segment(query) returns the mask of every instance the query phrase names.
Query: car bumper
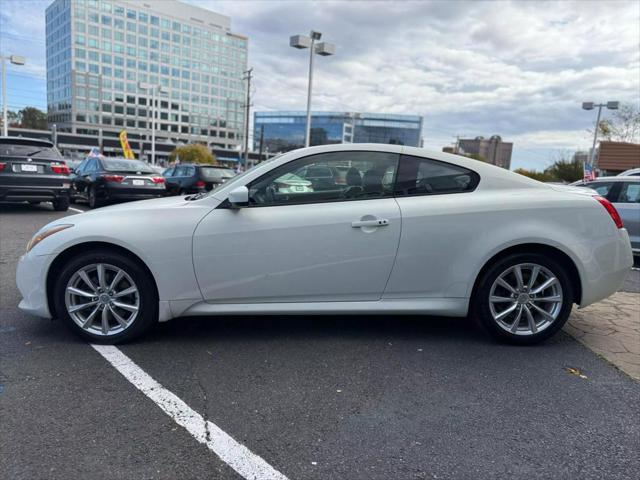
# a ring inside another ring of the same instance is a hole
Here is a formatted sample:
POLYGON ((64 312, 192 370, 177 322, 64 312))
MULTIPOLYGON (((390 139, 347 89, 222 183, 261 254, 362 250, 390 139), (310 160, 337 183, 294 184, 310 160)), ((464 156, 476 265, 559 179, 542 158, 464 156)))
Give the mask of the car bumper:
POLYGON ((16 283, 22 297, 18 307, 25 312, 39 317, 52 318, 47 299, 46 282, 47 273, 52 259, 52 255, 35 255, 30 252, 22 256, 18 262, 16 274, 16 283))
POLYGON ((582 298, 578 307, 582 308, 608 297, 620 289, 633 265, 633 254, 627 230, 623 228, 617 230, 616 237, 612 238, 608 237, 597 245, 591 245, 583 251, 588 254, 583 255, 583 268, 581 273, 582 285, 582 298))
POLYGON ((106 200, 138 200, 162 197, 166 192, 165 186, 159 187, 154 187, 150 186, 144 187, 136 187, 121 185, 110 185, 98 191, 99 196, 106 200))
POLYGON ((22 185, 18 186, 4 185, 0 185, 0 201, 5 201, 9 202, 14 201, 53 201, 59 198, 69 196, 69 186, 34 186, 22 185))

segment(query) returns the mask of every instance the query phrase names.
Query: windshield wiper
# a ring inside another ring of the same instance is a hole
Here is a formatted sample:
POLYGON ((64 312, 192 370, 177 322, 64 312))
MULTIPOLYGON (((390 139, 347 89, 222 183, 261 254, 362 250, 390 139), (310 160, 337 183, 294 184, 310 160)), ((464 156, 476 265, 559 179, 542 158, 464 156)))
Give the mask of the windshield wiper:
POLYGON ((46 149, 41 149, 37 150, 33 152, 31 152, 25 155, 27 157, 29 157, 37 154, 45 150, 46 149))
POLYGON ((190 201, 196 200, 204 196, 209 192, 200 192, 200 193, 189 195, 185 197, 185 200, 190 201))

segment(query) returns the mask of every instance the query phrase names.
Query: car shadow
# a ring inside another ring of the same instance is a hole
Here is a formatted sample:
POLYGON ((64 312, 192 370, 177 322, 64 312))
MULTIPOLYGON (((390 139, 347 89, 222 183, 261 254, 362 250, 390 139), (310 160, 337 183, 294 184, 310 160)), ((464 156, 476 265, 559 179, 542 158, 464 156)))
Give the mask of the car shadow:
POLYGON ((21 214, 28 213, 32 214, 36 213, 46 213, 50 214, 53 210, 53 205, 49 202, 42 202, 38 204, 33 205, 26 202, 17 203, 8 203, 0 202, 0 214, 21 214))
POLYGON ((420 316, 390 315, 353 315, 285 316, 267 315, 265 316, 236 316, 184 317, 158 324, 141 342, 146 340, 159 342, 172 341, 197 342, 209 340, 224 341, 260 342, 287 339, 305 340, 351 339, 379 341, 383 339, 387 341, 414 339, 418 337, 454 343, 495 343, 475 322, 468 318, 451 318, 420 316))

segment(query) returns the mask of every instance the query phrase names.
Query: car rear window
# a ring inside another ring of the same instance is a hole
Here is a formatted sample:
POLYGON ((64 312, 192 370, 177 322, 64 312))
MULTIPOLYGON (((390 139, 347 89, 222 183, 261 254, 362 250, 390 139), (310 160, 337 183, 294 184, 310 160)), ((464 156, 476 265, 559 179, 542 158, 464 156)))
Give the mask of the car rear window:
POLYGON ((0 143, 0 157, 24 157, 35 158, 45 160, 54 160, 59 161, 64 159, 59 152, 56 147, 35 144, 31 145, 6 143, 0 143))
POLYGON ((221 168, 205 167, 200 167, 200 170, 203 177, 210 180, 227 179, 233 177, 235 174, 233 170, 221 168))
POLYGON ((102 159, 103 165, 106 171, 129 172, 155 173, 153 169, 145 163, 141 161, 137 160, 115 159, 102 159))

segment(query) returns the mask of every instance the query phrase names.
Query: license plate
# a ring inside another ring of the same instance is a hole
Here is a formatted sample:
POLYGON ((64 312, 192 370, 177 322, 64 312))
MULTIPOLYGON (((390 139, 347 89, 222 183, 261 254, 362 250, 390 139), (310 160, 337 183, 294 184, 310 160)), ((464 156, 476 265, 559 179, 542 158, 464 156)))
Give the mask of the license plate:
POLYGON ((27 172, 36 172, 38 171, 38 167, 35 165, 34 165, 25 164, 21 165, 21 170, 27 172))
POLYGON ((141 186, 145 184, 145 181, 143 180, 138 180, 134 179, 133 181, 132 179, 132 184, 136 186, 141 186))

